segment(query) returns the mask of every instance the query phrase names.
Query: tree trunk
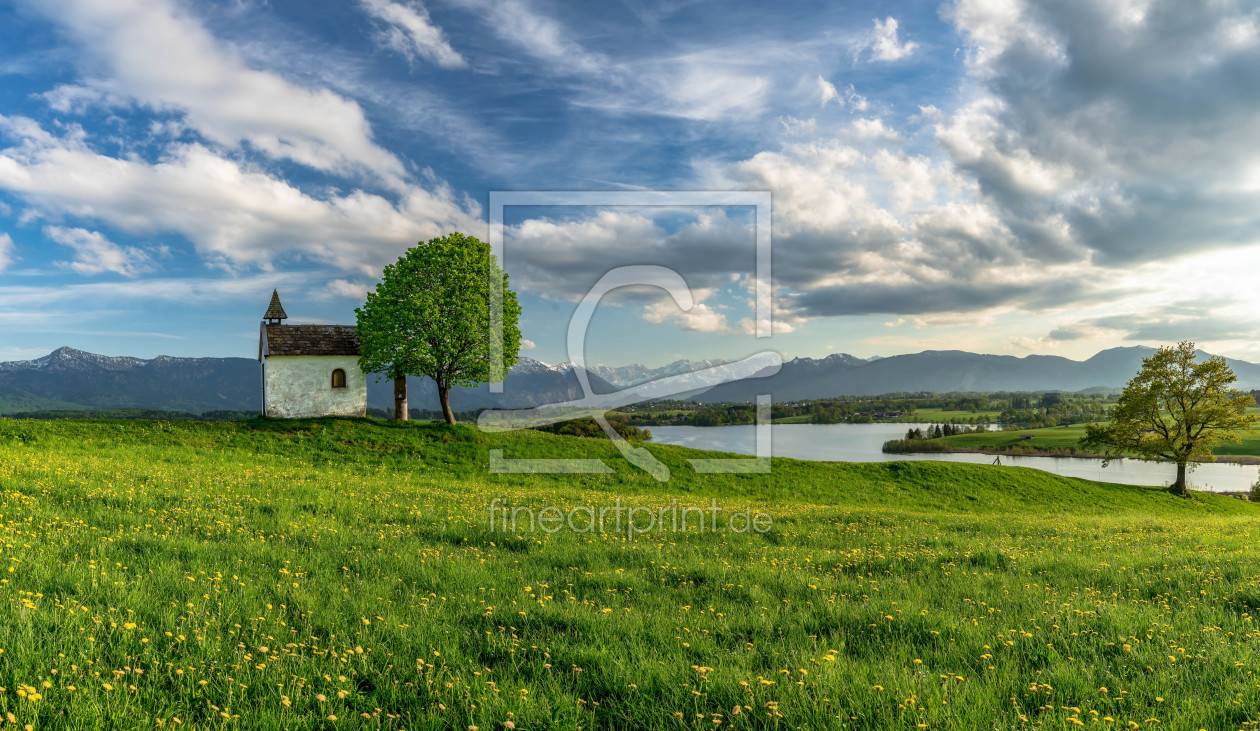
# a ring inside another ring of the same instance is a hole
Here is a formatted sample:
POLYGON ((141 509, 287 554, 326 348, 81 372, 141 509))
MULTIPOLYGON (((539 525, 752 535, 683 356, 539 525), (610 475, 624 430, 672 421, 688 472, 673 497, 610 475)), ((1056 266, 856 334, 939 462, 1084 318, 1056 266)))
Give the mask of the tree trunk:
POLYGON ((401 421, 408 421, 409 417, 408 408, 406 376, 394 378, 394 419, 401 421))
POLYGON ((1170 487, 1170 491, 1175 494, 1183 496, 1187 495, 1186 471, 1187 467, 1186 463, 1182 462, 1177 464, 1177 481, 1170 487))
POLYGON ((449 402, 450 386, 439 382, 438 385, 439 396, 442 410, 446 423, 452 425, 457 423, 449 402))

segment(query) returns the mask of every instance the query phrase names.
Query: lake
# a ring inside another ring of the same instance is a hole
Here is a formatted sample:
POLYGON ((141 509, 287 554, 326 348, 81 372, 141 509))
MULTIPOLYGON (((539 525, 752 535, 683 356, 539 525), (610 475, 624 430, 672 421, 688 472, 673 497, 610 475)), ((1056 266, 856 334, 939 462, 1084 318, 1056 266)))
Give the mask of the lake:
MULTIPOLYGON (((970 453, 886 454, 881 451, 884 441, 903 437, 909 425, 894 423, 869 424, 777 424, 772 427, 772 452, 773 456, 818 461, 872 462, 900 460, 931 460, 985 464, 992 464, 996 456, 970 453)), ((1098 459, 1059 457, 1024 457, 1001 455, 1002 465, 1030 467, 1061 475, 1115 483, 1155 486, 1168 486, 1175 478, 1175 466, 1127 459, 1114 461, 1105 469, 1098 459)), ((742 454, 755 454, 754 426, 711 427, 673 426, 650 427, 652 442, 742 454)), ((1196 489, 1220 492, 1246 491, 1256 479, 1259 470, 1254 466, 1215 463, 1200 465, 1190 473, 1189 482, 1196 489)))

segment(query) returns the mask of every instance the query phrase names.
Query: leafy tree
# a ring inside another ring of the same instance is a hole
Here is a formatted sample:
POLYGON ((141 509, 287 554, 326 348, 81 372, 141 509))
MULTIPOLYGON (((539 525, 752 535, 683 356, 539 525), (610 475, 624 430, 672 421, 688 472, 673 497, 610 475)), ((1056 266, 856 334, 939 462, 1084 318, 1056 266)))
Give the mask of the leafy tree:
POLYGON ((407 420, 406 376, 427 376, 436 383, 444 417, 448 425, 457 423, 448 398, 452 386, 471 386, 490 381, 496 370, 501 378, 518 359, 520 339, 518 324, 520 306, 488 244, 470 236, 453 232, 411 248, 393 264, 386 266, 380 283, 356 312, 361 348, 360 367, 367 373, 380 373, 394 380, 395 398, 394 419, 407 420), (491 338, 491 292, 496 282, 502 289, 502 351, 493 353, 491 338), (492 356, 498 358, 501 369, 492 369, 492 356))
POLYGON ((1245 410, 1255 403, 1252 397, 1229 387, 1237 379, 1223 358, 1212 357, 1196 363, 1194 342, 1183 342, 1175 347, 1164 347, 1144 360, 1140 371, 1126 386, 1111 414, 1109 424, 1088 423, 1080 445, 1088 449, 1101 449, 1106 456, 1104 466, 1113 459, 1131 453, 1144 460, 1174 462, 1177 466, 1177 479, 1171 489, 1175 494, 1186 495, 1186 472, 1188 463, 1212 460, 1212 447, 1222 442, 1240 442, 1238 430, 1249 429, 1258 418, 1245 410))

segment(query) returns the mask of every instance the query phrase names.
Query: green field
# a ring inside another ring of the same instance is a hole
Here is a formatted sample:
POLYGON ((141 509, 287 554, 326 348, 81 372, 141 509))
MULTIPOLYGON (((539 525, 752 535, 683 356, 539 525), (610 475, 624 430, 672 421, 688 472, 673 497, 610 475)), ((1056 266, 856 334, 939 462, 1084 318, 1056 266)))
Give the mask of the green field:
POLYGON ((1162 490, 1087 482, 1027 469, 929 462, 834 464, 776 460, 770 475, 696 475, 683 460, 703 453, 658 444, 646 447, 670 466, 675 479, 662 484, 626 464, 607 441, 535 433, 495 435, 464 427, 343 420, 215 423, 0 421, 0 719, 35 728, 110 728, 703 729, 726 728, 981 729, 1100 727, 1241 728, 1260 722, 1260 552, 1260 506, 1212 494, 1179 499, 1162 490), (715 498, 726 512, 763 511, 773 520, 769 532, 698 529, 631 536, 624 530, 542 532, 491 528, 489 506, 496 499, 518 507, 707 506, 715 498), (616 471, 600 475, 487 474, 491 448, 511 457, 601 457, 616 471))
MULTIPOLYGON (((1081 424, 1038 429, 1029 429, 958 435, 944 438, 944 442, 952 447, 972 449, 992 449, 1003 450, 1017 445, 1028 449, 1051 450, 1074 448, 1085 433, 1085 427, 1081 424), (1033 439, 1023 439, 1027 434, 1033 439)), ((1220 444, 1214 450, 1215 455, 1260 456, 1260 429, 1254 429, 1242 435, 1240 444, 1220 444)))
MULTIPOLYGON (((906 423, 919 424, 942 423, 953 421, 970 420, 977 417, 990 421, 994 420, 999 416, 999 412, 977 412, 935 409, 922 409, 916 411, 914 415, 892 419, 879 419, 880 423, 906 423)), ((808 414, 774 418, 774 423, 788 424, 795 423, 812 423, 813 416, 808 414)))
POLYGON ((953 421, 969 421, 977 417, 990 422, 995 421, 1001 414, 997 411, 981 411, 977 412, 939 409, 917 409, 913 415, 894 419, 880 421, 886 421, 908 423, 943 423, 953 421))
POLYGON ((801 414, 797 415, 774 418, 772 423, 781 424, 800 424, 813 423, 814 416, 809 414, 801 414))
POLYGON ((1014 445, 1021 445, 1033 448, 1048 449, 1074 447, 1085 432, 1084 424, 1036 429, 1026 429, 1003 431, 995 431, 946 437, 943 441, 952 446, 971 448, 1004 448, 1014 445), (1024 439, 1023 435, 1031 435, 1033 439, 1024 439))

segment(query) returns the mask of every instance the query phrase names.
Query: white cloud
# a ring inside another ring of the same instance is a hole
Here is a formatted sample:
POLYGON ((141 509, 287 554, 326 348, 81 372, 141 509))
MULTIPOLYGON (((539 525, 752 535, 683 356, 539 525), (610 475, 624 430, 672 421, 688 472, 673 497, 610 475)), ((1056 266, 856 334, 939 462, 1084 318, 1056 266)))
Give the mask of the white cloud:
POLYGON ((586 48, 563 23, 543 13, 526 0, 450 0, 477 14, 496 36, 528 56, 558 81, 571 84, 574 105, 635 114, 649 113, 686 119, 710 121, 754 118, 764 110, 774 86, 771 77, 774 67, 798 62, 805 53, 798 44, 761 43, 741 41, 722 46, 685 46, 675 52, 662 51, 626 60, 586 48))
POLYGON ((747 275, 756 267, 754 229, 750 220, 718 210, 631 211, 614 209, 575 219, 528 219, 505 230, 505 264, 518 291, 528 292, 553 300, 575 302, 583 297, 603 274, 619 266, 647 264, 666 267, 680 274, 689 286, 693 304, 686 312, 662 289, 649 286, 619 288, 601 300, 604 304, 631 309, 652 325, 671 324, 693 332, 730 332, 727 313, 744 300, 742 280, 731 272, 743 268, 747 275))
MULTIPOLYGON (((765 151, 720 172, 725 181, 757 190, 773 190, 775 194, 775 217, 782 227, 792 230, 811 229, 816 231, 847 230, 855 227, 900 229, 899 224, 875 204, 862 181, 869 160, 857 149, 833 142, 810 142, 789 145, 780 151, 765 151)), ((715 186, 724 184, 714 180, 715 186)))
POLYGON ((782 124, 785 134, 792 136, 813 136, 817 130, 817 121, 813 118, 801 119, 787 115, 779 118, 779 122, 782 124))
POLYGON ((1078 257, 1049 262, 1012 232, 998 203, 980 196, 977 184, 947 160, 880 148, 871 152, 836 141, 788 144, 730 165, 714 165, 705 184, 715 188, 769 189, 775 191, 775 228, 776 330, 781 322, 793 327, 815 317, 871 313, 918 314, 926 312, 972 313, 997 306, 1041 308, 1059 306, 1092 289, 1098 291, 1099 270, 1081 269, 1078 257))
POLYGON ((1001 181, 1002 185, 1031 195, 1048 196, 1059 192, 1073 182, 1074 170, 1069 163, 1036 155, 1005 129, 1001 119, 1007 107, 999 99, 984 97, 964 107, 945 123, 935 125, 936 136, 956 163, 975 168, 983 168, 985 175, 1001 181))
POLYGON ((922 155, 913 155, 881 149, 871 157, 875 169, 891 190, 892 202, 900 212, 919 211, 923 206, 933 204, 943 193, 952 199, 967 191, 965 184, 949 164, 937 163, 922 155))
MULTIPOLYGON (((646 112, 692 120, 715 121, 756 118, 763 112, 774 89, 766 70, 772 59, 759 56, 756 48, 736 46, 699 49, 670 56, 655 56, 624 64, 604 60, 597 70, 586 75, 577 89, 577 104, 617 112, 641 114, 646 112)), ((773 55, 778 49, 769 49, 764 52, 773 55)))
POLYGON ((1260 24, 1255 16, 1245 17, 1228 18, 1222 21, 1219 32, 1223 46, 1228 50, 1237 50, 1249 48, 1260 43, 1260 24))
MULTIPOLYGON (((257 301, 263 310, 273 289, 278 288, 282 293, 291 289, 309 289, 314 275, 302 272, 270 272, 244 277, 213 277, 143 278, 132 281, 102 281, 42 286, 20 286, 0 284, 0 315, 29 312, 36 306, 41 311, 71 303, 101 303, 162 302, 178 304, 208 304, 232 301, 257 301)), ((87 314, 100 314, 90 307, 77 307, 77 311, 87 314)))
POLYGON ((327 288, 330 293, 335 296, 361 300, 365 299, 367 291, 372 287, 370 285, 359 282, 354 282, 343 279, 336 279, 329 282, 327 288))
POLYGON ((845 89, 840 89, 833 83, 826 80, 821 76, 817 76, 817 90, 820 100, 820 106, 824 107, 831 101, 842 107, 847 106, 851 109, 858 112, 865 112, 869 107, 869 101, 862 95, 857 93, 854 86, 850 83, 845 89))
POLYGON ((967 59, 972 72, 984 76, 993 72, 992 63, 1009 49, 1016 49, 1031 56, 1066 63, 1067 55, 1063 43, 1050 29, 1030 16, 1027 2, 1010 2, 1003 0, 957 0, 951 4, 943 5, 941 13, 945 19, 953 22, 955 27, 968 38, 967 59))
POLYGON ((844 102, 841 98, 836 87, 832 82, 828 81, 820 75, 817 78, 817 83, 820 95, 820 106, 825 107, 829 101, 835 101, 842 106, 844 102))
MULTIPOLYGON (((795 331, 798 324, 805 322, 808 318, 786 315, 776 312, 773 319, 768 322, 762 322, 762 331, 769 331, 777 335, 787 334, 795 331)), ((758 334, 758 320, 753 318, 742 318, 739 322, 739 331, 744 334, 754 336, 758 334)))
POLYGON ((547 64, 550 71, 563 75, 600 75, 607 71, 609 60, 601 54, 589 51, 571 38, 568 32, 560 22, 537 11, 525 0, 452 0, 479 14, 496 35, 534 58, 547 64))
POLYGON ((900 136, 896 130, 889 127, 880 118, 860 118, 853 121, 851 126, 852 134, 860 140, 879 140, 887 142, 893 142, 900 141, 900 136))
POLYGON ((695 52, 648 65, 648 74, 641 79, 647 84, 638 95, 648 94, 662 99, 665 103, 662 110, 674 116, 709 121, 727 119, 732 116, 751 117, 759 114, 764 109, 770 86, 769 80, 757 70, 755 63, 748 63, 737 54, 724 50, 695 52))
POLYGON ((888 62, 896 61, 910 56, 917 49, 918 43, 911 41, 902 42, 899 38, 899 23, 894 17, 887 17, 882 21, 878 19, 874 20, 874 29, 853 48, 855 61, 864 52, 869 50, 871 59, 879 61, 888 62))
MULTIPOLYGON (((726 217, 723 211, 698 213, 628 211, 615 209, 572 220, 529 219, 505 230, 505 263, 515 286, 554 300, 575 302, 581 299, 604 273, 620 266, 650 264, 672 268, 685 278, 697 303, 732 284, 731 272, 742 267, 750 273, 754 267, 755 239, 750 221, 726 217), (667 227, 652 216, 674 217, 667 227)), ((662 290, 648 287, 618 289, 606 299, 611 302, 668 300, 662 290)))
POLYGON ((412 59, 418 56, 426 59, 442 67, 454 69, 467 67, 468 63, 447 41, 441 29, 432 23, 424 6, 418 3, 410 4, 388 0, 360 0, 360 4, 369 15, 385 25, 378 33, 377 40, 386 47, 412 59))
POLYGON ((90 108, 98 106, 109 108, 117 108, 126 106, 127 100, 116 95, 102 91, 101 89, 72 84, 62 84, 40 95, 53 110, 63 113, 76 114, 83 114, 90 108))
POLYGON ((846 99, 852 109, 861 112, 865 112, 869 107, 869 103, 866 97, 856 92, 852 84, 847 87, 847 95, 846 99))
POLYGON ((1260 161, 1253 143, 1260 114, 1260 64, 1256 63, 1257 44, 1249 39, 1253 17, 1238 17, 1236 4, 1189 5, 1132 0, 1124 3, 1061 3, 1045 0, 999 3, 988 0, 956 0, 941 11, 965 39, 972 98, 953 114, 934 123, 938 140, 961 173, 973 177, 1031 259, 1063 261, 1073 259, 1102 267, 1123 267, 1204 250, 1235 248, 1255 243, 1260 219, 1247 192, 1260 161))
POLYGON ((530 339, 522 338, 520 342, 520 350, 533 350, 537 347, 535 342, 530 339))
POLYGON ((702 303, 696 303, 689 311, 680 310, 671 300, 648 304, 644 309, 644 319, 651 324, 659 324, 669 321, 679 324, 684 330, 700 332, 721 332, 727 329, 725 316, 702 303))
POLYGON ((17 193, 31 205, 35 216, 68 216, 100 222, 132 234, 179 233, 195 244, 198 252, 212 263, 234 267, 270 267, 281 257, 303 257, 374 277, 407 246, 453 229, 475 231, 480 224, 476 204, 464 201, 443 185, 433 192, 409 187, 396 202, 359 190, 317 199, 281 179, 196 144, 172 145, 162 159, 152 164, 135 158, 122 159, 102 155, 89 148, 80 130, 71 129, 64 137, 55 137, 27 118, 0 116, 0 130, 20 143, 0 152, 0 187, 17 193))
POLYGON ((14 244, 9 234, 5 233, 0 233, 0 272, 3 272, 13 261, 14 244))
POLYGON ((43 229, 46 237, 73 250, 74 258, 69 262, 57 262, 58 266, 63 266, 86 276, 112 272, 128 277, 134 277, 151 269, 151 258, 145 251, 134 247, 121 247, 98 232, 77 228, 48 226, 43 229))
POLYGON ((362 109, 354 102, 325 89, 304 89, 274 74, 249 68, 233 49, 215 38, 182 6, 171 0, 135 0, 107 3, 84 0, 42 0, 28 5, 60 25, 81 53, 85 78, 79 87, 55 89, 48 101, 65 110, 91 102, 129 99, 152 109, 183 113, 186 123, 214 144, 237 150, 246 145, 275 159, 288 159, 319 170, 341 173, 370 172, 387 185, 400 190, 406 175, 402 161, 376 144, 362 109))
POLYGON ((36 347, 32 348, 24 347, 2 347, 0 350, 0 362, 5 362, 31 360, 47 355, 53 347, 36 347))

